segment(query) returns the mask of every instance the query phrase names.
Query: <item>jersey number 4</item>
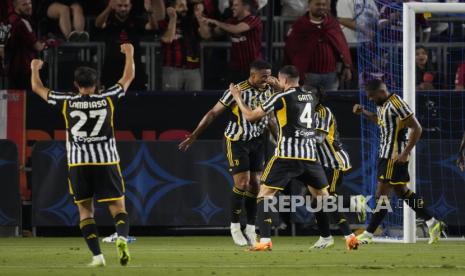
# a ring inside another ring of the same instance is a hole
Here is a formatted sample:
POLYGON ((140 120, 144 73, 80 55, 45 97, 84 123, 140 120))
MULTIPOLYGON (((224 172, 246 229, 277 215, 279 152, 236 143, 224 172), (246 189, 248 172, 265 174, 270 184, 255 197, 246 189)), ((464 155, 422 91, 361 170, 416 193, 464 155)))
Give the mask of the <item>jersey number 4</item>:
MULTIPOLYGON (((73 118, 79 117, 79 121, 71 128, 71 132, 73 136, 87 137, 89 136, 87 131, 82 131, 81 129, 86 123, 88 119, 88 118, 87 114, 81 111, 73 111, 70 113, 70 117, 73 118)), ((89 116, 90 118, 94 118, 98 117, 98 119, 91 133, 90 134, 91 138, 93 136, 97 136, 99 133, 102 127, 105 120, 107 114, 107 110, 105 109, 101 109, 99 110, 93 110, 89 111, 89 116)))
POLYGON ((301 114, 299 119, 301 123, 305 125, 308 129, 312 127, 313 117, 312 119, 313 114, 312 109, 312 105, 309 103, 307 103, 304 108, 301 114))

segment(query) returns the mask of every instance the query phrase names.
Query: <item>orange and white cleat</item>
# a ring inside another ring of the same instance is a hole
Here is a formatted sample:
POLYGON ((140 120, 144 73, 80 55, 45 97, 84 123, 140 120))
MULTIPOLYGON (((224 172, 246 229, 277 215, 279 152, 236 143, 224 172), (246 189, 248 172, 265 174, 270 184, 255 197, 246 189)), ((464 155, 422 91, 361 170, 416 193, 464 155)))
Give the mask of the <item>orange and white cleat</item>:
POLYGON ((354 234, 351 234, 346 240, 346 246, 347 250, 357 250, 358 248, 359 242, 357 238, 354 234))
POLYGON ((270 241, 268 242, 258 242, 253 246, 249 248, 249 251, 271 251, 272 249, 272 242, 270 241))

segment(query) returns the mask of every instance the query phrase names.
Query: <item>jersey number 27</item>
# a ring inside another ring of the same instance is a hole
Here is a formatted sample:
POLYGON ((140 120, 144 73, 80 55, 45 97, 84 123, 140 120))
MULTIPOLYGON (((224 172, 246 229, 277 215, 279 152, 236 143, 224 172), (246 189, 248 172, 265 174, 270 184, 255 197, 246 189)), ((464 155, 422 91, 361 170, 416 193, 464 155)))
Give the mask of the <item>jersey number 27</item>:
MULTIPOLYGON (((88 118, 87 114, 81 111, 77 110, 70 112, 70 117, 72 118, 79 117, 79 121, 71 128, 71 132, 73 136, 87 137, 89 136, 87 131, 82 131, 81 129, 86 123, 88 119, 88 118)), ((101 109, 99 110, 90 110, 89 112, 89 116, 90 118, 94 118, 98 117, 98 119, 91 133, 90 134, 91 138, 93 136, 97 136, 99 133, 102 127, 105 120, 107 114, 107 110, 105 109, 101 109)))

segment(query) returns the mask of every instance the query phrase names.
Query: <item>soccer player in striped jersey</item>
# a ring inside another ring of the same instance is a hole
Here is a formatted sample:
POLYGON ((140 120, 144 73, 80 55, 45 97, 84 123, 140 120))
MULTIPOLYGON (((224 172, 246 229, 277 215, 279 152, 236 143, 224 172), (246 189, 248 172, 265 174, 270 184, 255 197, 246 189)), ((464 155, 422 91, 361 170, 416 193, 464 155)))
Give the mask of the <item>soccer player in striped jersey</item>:
MULTIPOLYGON (((228 88, 216 104, 202 119, 196 128, 179 146, 180 150, 186 151, 201 134, 219 115, 228 110, 230 118, 224 133, 224 150, 234 182, 234 186, 231 193, 231 222, 230 229, 233 240, 238 246, 254 245, 256 240, 255 226, 256 208, 256 198, 259 188, 259 181, 264 165, 265 144, 266 140, 264 135, 268 122, 266 117, 252 123, 246 120, 228 88), (240 217, 244 206, 247 217, 247 224, 245 230, 245 238, 241 230, 240 217)), ((269 98, 273 92, 273 88, 269 85, 271 73, 271 65, 265 61, 257 60, 250 65, 250 78, 238 84, 243 92, 242 98, 247 106, 253 109, 257 108, 269 98)))
POLYGON ((357 238, 361 244, 371 243, 373 234, 386 215, 388 211, 385 205, 387 203, 381 197, 387 197, 393 189, 397 197, 405 201, 416 213, 421 218, 425 220, 429 230, 429 244, 436 243, 439 239, 444 226, 442 222, 434 218, 427 209, 422 199, 407 187, 410 180, 408 169, 409 159, 410 153, 420 138, 422 132, 422 128, 408 104, 401 98, 398 95, 388 92, 386 85, 380 80, 372 80, 367 83, 365 87, 367 98, 377 105, 377 114, 366 110, 359 104, 354 105, 353 110, 355 114, 363 115, 368 119, 379 126, 380 135, 380 139, 378 163, 378 184, 376 192, 377 205, 366 230, 361 234, 357 238), (410 129, 410 133, 407 138, 408 129, 410 129))
MULTIPOLYGON (((336 202, 343 199, 339 199, 337 193, 337 189, 342 183, 344 173, 351 169, 351 166, 349 156, 347 152, 343 147, 337 127, 336 119, 330 108, 323 104, 326 94, 324 90, 320 87, 312 89, 316 90, 315 96, 317 101, 315 117, 316 119, 316 137, 317 143, 316 147, 318 154, 318 158, 322 165, 326 174, 327 179, 330 184, 329 191, 329 195, 336 198, 336 202)), ((355 235, 351 231, 347 219, 344 214, 336 210, 329 214, 338 225, 346 240, 348 250, 352 250, 353 244, 357 242, 355 235)))
MULTIPOLYGON (((246 105, 242 99, 244 93, 239 86, 231 85, 230 90, 242 113, 247 121, 254 122, 260 120, 273 112, 277 118, 279 133, 279 139, 273 156, 268 163, 261 179, 262 184, 257 198, 260 233, 261 237, 260 242, 249 249, 252 251, 267 251, 272 249, 271 234, 272 212, 276 211, 276 208, 265 208, 278 191, 283 190, 292 179, 297 179, 306 184, 316 203, 316 199, 326 200, 328 196, 328 183, 324 170, 317 160, 316 143, 314 136, 314 115, 316 103, 311 91, 306 91, 299 87, 299 72, 295 66, 285 66, 279 72, 278 80, 284 91, 272 96, 258 108, 252 109, 246 105)), ((320 238, 312 248, 321 249, 332 246, 334 242, 329 230, 329 221, 327 215, 321 207, 315 214, 321 234, 320 238)))
POLYGON ((127 238, 129 230, 129 219, 126 211, 124 197, 124 183, 119 165, 119 155, 116 147, 113 122, 115 106, 119 98, 123 96, 134 78, 135 73, 133 56, 134 50, 132 44, 121 44, 121 51, 125 56, 125 66, 122 78, 113 86, 101 92, 97 92, 98 76, 96 70, 86 67, 78 67, 74 73, 74 85, 80 93, 60 93, 44 87, 38 73, 44 62, 36 59, 31 62, 32 75, 31 80, 33 91, 63 114, 66 128, 66 144, 69 175, 69 189, 78 207, 80 218, 80 227, 84 238, 93 256, 91 267, 105 266, 105 261, 99 245, 97 227, 94 217, 94 209, 93 200, 107 203, 110 212, 113 217, 118 235, 116 243, 120 265, 126 265, 130 259, 127 242, 127 238))

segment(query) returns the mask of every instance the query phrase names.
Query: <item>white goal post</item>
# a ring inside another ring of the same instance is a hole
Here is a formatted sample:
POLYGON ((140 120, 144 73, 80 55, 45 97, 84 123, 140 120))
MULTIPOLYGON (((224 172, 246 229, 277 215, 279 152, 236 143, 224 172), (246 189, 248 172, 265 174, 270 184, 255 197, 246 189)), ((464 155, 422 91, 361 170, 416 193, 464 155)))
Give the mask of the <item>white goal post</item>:
MULTIPOLYGON (((430 3, 412 2, 403 4, 403 92, 404 101, 405 100, 413 110, 415 110, 416 98, 416 89, 415 80, 416 76, 415 67, 415 50, 416 46, 415 21, 415 14, 428 12, 431 13, 465 13, 465 3, 430 3)), ((404 202, 403 211, 403 243, 416 243, 416 220, 415 213, 404 202)), ((411 179, 410 181, 409 188, 413 191, 415 191, 416 183, 416 169, 415 150, 413 150, 410 159, 409 171, 411 179)))

